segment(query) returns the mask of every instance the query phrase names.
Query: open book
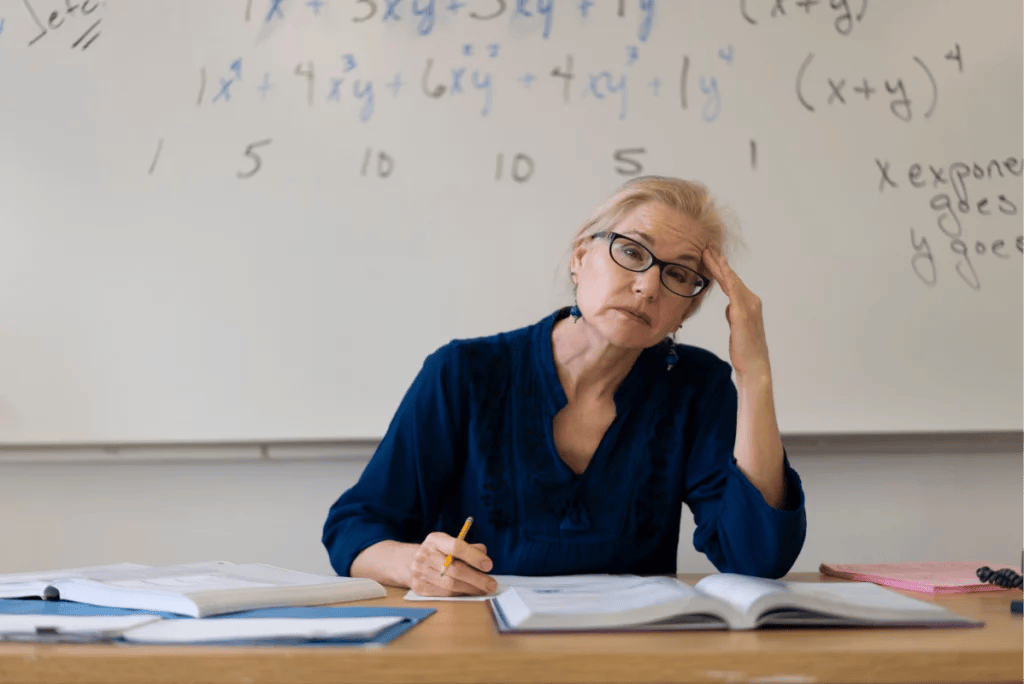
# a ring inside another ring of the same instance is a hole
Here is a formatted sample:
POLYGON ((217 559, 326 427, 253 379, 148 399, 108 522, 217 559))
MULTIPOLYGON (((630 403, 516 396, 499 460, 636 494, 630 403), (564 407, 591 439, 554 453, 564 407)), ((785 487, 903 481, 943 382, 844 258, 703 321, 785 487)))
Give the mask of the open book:
POLYGON ((154 567, 128 563, 94 567, 0 576, 0 598, 41 598, 66 600, 111 607, 150 610, 199 617, 259 608, 319 605, 386 596, 384 587, 370 579, 318 575, 279 568, 263 564, 233 564, 222 560, 202 563, 154 567))
POLYGON ((551 585, 512 586, 489 601, 499 631, 568 631, 712 629, 748 630, 771 626, 787 627, 892 626, 981 626, 935 604, 908 597, 873 584, 854 582, 796 582, 765 579, 734 574, 717 574, 703 578, 693 587, 671 577, 587 576, 574 583, 572 577, 552 578, 551 585))

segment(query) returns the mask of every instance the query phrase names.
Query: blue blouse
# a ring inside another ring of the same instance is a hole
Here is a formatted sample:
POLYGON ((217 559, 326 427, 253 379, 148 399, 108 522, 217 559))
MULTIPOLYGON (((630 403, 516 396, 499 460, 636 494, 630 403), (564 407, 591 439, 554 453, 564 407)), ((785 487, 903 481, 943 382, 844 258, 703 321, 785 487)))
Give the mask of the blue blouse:
POLYGON ((433 530, 456 534, 469 514, 475 519, 466 541, 485 543, 496 574, 541 575, 588 573, 675 574, 682 503, 689 505, 697 524, 692 543, 721 571, 779 578, 791 568, 803 545, 807 525, 800 479, 786 461, 787 500, 782 510, 773 509, 737 467, 733 455, 738 401, 729 365, 704 349, 676 344, 679 362, 667 372, 665 345, 644 350, 614 395, 616 415, 583 474, 576 475, 560 458, 553 440, 553 417, 568 403, 554 365, 551 337, 554 323, 568 314, 564 308, 532 326, 484 338, 453 341, 429 356, 401 403, 385 435, 357 483, 331 506, 322 535, 334 570, 345 576, 360 551, 382 540, 419 543, 433 530))

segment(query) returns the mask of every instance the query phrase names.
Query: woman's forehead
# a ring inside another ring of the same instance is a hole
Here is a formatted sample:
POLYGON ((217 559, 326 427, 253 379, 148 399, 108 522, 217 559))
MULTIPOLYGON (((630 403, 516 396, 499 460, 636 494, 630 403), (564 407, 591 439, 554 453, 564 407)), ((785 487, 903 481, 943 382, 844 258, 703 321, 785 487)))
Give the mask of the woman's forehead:
POLYGON ((692 254, 693 250, 701 251, 706 246, 707 236, 698 222, 683 213, 661 204, 649 203, 635 208, 624 216, 617 227, 616 232, 628 234, 632 237, 638 237, 650 247, 682 255, 692 254))

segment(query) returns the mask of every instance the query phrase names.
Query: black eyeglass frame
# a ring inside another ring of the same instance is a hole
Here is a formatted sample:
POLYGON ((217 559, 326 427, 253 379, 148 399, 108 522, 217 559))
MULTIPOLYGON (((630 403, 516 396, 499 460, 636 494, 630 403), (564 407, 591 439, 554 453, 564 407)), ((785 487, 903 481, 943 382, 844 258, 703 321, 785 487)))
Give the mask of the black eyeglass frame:
POLYGON ((607 237, 609 244, 609 255, 617 265, 631 272, 640 273, 644 272, 655 266, 659 266, 659 280, 669 292, 674 295, 686 298, 692 298, 697 296, 707 288, 711 281, 695 270, 682 264, 664 261, 655 256, 648 248, 639 242, 625 235, 611 231, 603 231, 590 235, 594 239, 607 237), (641 269, 633 269, 622 264, 615 258, 612 248, 614 243, 617 239, 622 239, 634 244, 647 253, 651 261, 647 266, 641 269), (665 266, 679 267, 696 275, 698 279, 698 286, 693 294, 685 295, 672 290, 664 280, 665 266))

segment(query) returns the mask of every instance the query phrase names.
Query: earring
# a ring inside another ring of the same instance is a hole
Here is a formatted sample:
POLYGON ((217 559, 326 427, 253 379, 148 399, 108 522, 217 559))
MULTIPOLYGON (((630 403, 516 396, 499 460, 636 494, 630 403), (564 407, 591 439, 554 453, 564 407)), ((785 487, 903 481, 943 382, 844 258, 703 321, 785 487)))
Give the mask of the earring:
POLYGON ((576 275, 575 272, 570 272, 571 276, 573 280, 574 288, 574 301, 573 305, 569 308, 569 314, 573 319, 574 324, 583 316, 577 304, 575 290, 577 286, 575 279, 576 275))
POLYGON ((670 336, 665 338, 665 343, 667 347, 666 364, 666 371, 671 371, 674 366, 678 363, 678 356, 676 352, 675 342, 673 337, 670 336))

